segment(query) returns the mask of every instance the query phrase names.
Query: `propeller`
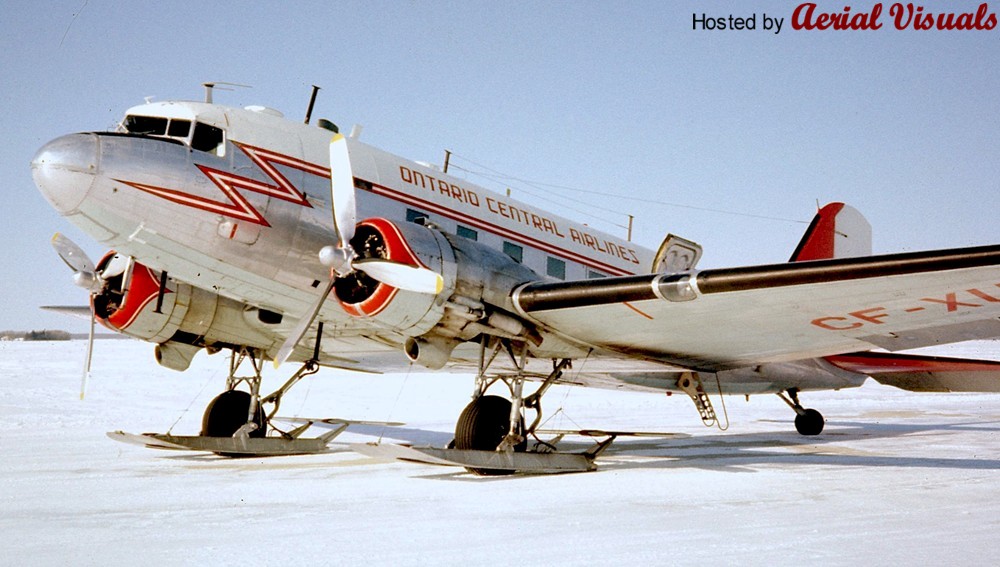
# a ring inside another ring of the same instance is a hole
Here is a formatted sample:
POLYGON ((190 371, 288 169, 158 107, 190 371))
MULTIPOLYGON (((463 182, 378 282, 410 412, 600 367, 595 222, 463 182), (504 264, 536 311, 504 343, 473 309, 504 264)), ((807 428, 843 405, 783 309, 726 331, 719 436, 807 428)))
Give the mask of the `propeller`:
MULTIPOLYGON (((74 271, 73 280, 76 285, 88 290, 92 297, 102 290, 105 282, 97 273, 95 265, 81 248, 71 240, 60 233, 56 233, 53 237, 51 242, 59 257, 74 271)), ((88 379, 90 375, 96 323, 96 315, 91 305, 90 324, 86 354, 81 383, 80 400, 84 399, 88 379)))
POLYGON ((318 254, 320 262, 331 269, 331 277, 323 292, 317 299, 307 314, 300 320, 278 352, 274 361, 276 368, 286 361, 319 314, 337 279, 347 276, 356 271, 361 271, 378 281, 400 289, 421 293, 438 294, 443 288, 443 278, 435 272, 423 267, 404 264, 380 258, 360 258, 350 242, 354 238, 357 221, 354 177, 346 138, 338 132, 330 141, 331 191, 332 212, 335 232, 338 240, 337 244, 323 247, 318 254))
POLYGON ((443 286, 443 280, 440 275, 426 268, 404 264, 380 258, 359 258, 351 243, 354 236, 357 222, 354 180, 346 138, 338 132, 330 142, 331 190, 335 230, 339 241, 336 246, 325 246, 319 253, 320 262, 334 271, 337 277, 344 277, 356 270, 364 272, 378 281, 403 290, 435 294, 440 292, 443 286))

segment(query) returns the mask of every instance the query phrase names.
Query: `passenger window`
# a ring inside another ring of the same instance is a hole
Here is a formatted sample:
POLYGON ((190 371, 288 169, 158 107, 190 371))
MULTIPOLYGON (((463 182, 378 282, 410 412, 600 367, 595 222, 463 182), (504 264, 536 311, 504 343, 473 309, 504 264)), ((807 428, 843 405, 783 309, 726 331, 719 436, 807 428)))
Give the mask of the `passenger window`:
POLYGON ((478 233, 474 230, 458 224, 456 233, 458 236, 466 238, 474 241, 478 241, 478 233))
POLYGON ((126 131, 133 134, 146 135, 164 135, 166 131, 168 122, 166 118, 129 115, 125 119, 124 124, 126 131))
POLYGON ((547 257, 547 265, 546 272, 548 276, 554 277, 565 281, 565 272, 566 266, 565 262, 559 259, 551 257, 547 257))
POLYGON ((523 259, 523 249, 521 246, 505 241, 503 243, 503 252, 513 259, 516 263, 522 263, 523 259))
POLYGON ((196 150, 214 153, 217 155, 224 155, 224 140, 223 131, 216 127, 199 122, 195 124, 194 134, 191 143, 191 147, 196 150))
POLYGON ((587 279, 598 279, 607 277, 607 275, 603 273, 588 269, 587 272, 587 279))
POLYGON ((406 211, 406 221, 421 224, 428 218, 427 214, 420 211, 408 208, 406 211))

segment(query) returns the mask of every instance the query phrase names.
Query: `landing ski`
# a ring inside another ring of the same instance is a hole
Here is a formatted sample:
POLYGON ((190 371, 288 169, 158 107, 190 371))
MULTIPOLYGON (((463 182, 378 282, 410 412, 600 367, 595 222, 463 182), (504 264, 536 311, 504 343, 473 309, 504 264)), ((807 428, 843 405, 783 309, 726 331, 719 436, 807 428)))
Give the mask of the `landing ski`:
POLYGON ((245 436, 223 437, 191 436, 151 433, 136 434, 120 431, 107 432, 108 437, 115 441, 157 449, 209 452, 227 456, 254 456, 263 457, 330 453, 336 451, 329 444, 352 425, 377 425, 390 427, 404 425, 398 422, 383 422, 335 419, 273 418, 277 420, 301 424, 297 428, 283 436, 256 438, 245 436), (311 426, 328 429, 326 433, 314 438, 302 438, 301 435, 311 426))
POLYGON ((251 438, 191 436, 179 436, 153 433, 135 434, 119 431, 107 432, 108 437, 116 441, 158 449, 199 451, 216 453, 228 456, 278 456, 329 453, 334 451, 323 438, 290 439, 279 437, 251 438))
POLYGON ((380 460, 396 460, 442 466, 454 466, 478 469, 501 470, 530 474, 535 473, 553 473, 586 472, 596 470, 594 459, 600 451, 594 451, 585 453, 537 452, 505 452, 414 447, 395 444, 352 444, 348 447, 353 451, 380 460))

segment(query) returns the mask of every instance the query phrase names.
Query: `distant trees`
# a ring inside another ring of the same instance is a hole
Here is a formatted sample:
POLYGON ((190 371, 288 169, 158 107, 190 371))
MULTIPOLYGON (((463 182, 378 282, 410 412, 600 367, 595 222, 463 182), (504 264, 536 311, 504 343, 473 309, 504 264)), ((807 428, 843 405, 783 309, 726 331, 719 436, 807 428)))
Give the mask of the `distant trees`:
POLYGON ((71 334, 65 331, 57 330, 38 330, 36 331, 23 332, 19 331, 0 331, 0 340, 47 341, 67 341, 72 339, 71 334))

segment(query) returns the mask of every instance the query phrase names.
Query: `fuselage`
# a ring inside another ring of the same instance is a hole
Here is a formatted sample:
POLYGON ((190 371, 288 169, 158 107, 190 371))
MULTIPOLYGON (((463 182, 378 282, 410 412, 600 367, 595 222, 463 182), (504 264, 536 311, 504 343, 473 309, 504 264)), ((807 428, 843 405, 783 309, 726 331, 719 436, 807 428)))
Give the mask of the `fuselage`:
MULTIPOLYGON (((329 150, 332 130, 285 120, 277 111, 261 107, 235 108, 197 102, 162 102, 131 107, 117 132, 72 133, 42 147, 32 162, 36 184, 57 210, 99 242, 192 288, 190 298, 205 292, 221 297, 203 311, 229 310, 224 337, 239 336, 240 311, 255 348, 272 355, 293 323, 304 315, 331 275, 318 259, 319 250, 336 242, 331 211, 329 150)), ((412 337, 463 343, 457 350, 444 352, 450 368, 467 371, 475 367, 476 349, 465 341, 475 334, 455 310, 464 309, 508 329, 509 293, 522 282, 548 280, 573 280, 654 272, 654 251, 444 173, 435 167, 407 160, 349 138, 350 160, 357 192, 358 219, 381 218, 434 251, 429 259, 453 282, 442 296, 430 299, 406 292, 391 295, 397 312, 378 306, 380 320, 327 301, 320 318, 332 328, 324 345, 333 366, 376 371, 400 370, 410 365, 401 348, 412 337)), ((613 388, 670 389, 676 366, 601 352, 551 333, 536 349, 532 363, 544 368, 552 357, 588 357, 589 376, 578 377, 582 383, 613 388)), ((787 388, 749 369, 731 379, 747 384, 740 394, 787 388)), ((207 346, 206 336, 167 327, 155 339, 207 346)), ((819 379, 815 387, 845 387, 861 381, 835 370, 819 379)), ((791 369, 789 380, 825 373, 810 362, 804 370, 791 369)), ((184 325, 200 326, 198 308, 185 306, 184 325)), ((169 301, 194 302, 180 293, 169 301)))
MULTIPOLYGON (((43 193, 58 210, 100 242, 195 285, 216 290, 229 297, 294 315, 306 307, 314 282, 328 277, 316 253, 334 240, 330 208, 328 147, 332 131, 289 121, 271 110, 253 106, 248 110, 195 102, 162 102, 129 108, 125 124, 138 132, 73 134, 53 141, 40 150, 34 162, 36 179, 43 193), (170 120, 152 135, 141 135, 141 128, 152 128, 137 118, 170 120), (197 137, 204 125, 214 129, 206 141, 197 137), (186 135, 169 136, 171 128, 186 135)), ((406 160, 352 139, 349 143, 358 192, 359 218, 380 217, 402 222, 424 218, 449 233, 468 238, 512 256, 544 279, 576 279, 649 272, 654 255, 650 250, 445 174, 433 167, 406 160)))

